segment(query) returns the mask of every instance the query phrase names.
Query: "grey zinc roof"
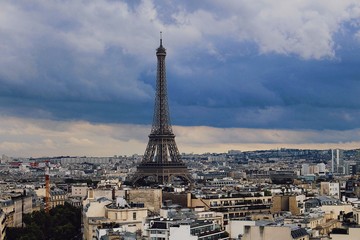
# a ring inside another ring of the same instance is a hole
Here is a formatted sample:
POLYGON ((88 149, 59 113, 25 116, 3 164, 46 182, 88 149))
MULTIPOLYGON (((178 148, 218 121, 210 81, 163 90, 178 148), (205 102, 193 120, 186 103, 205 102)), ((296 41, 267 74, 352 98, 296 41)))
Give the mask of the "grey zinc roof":
POLYGON ((308 235, 307 231, 303 228, 298 228, 300 229, 293 230, 291 231, 291 235, 293 239, 294 239, 304 236, 308 235))

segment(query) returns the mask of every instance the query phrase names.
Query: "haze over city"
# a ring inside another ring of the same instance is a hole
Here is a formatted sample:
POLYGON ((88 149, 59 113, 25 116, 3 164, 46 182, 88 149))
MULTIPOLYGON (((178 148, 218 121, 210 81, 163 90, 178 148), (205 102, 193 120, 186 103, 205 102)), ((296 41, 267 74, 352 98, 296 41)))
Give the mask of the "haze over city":
POLYGON ((358 97, 360 90, 360 4, 358 0, 338 1, 258 1, 256 5, 250 1, 233 1, 225 3, 220 1, 193 2, 173 1, 40 1, 0 1, 0 153, 12 156, 88 155, 97 156, 144 153, 153 116, 156 70, 155 50, 159 44, 159 32, 163 31, 163 42, 167 52, 167 78, 171 120, 180 152, 222 152, 231 149, 248 150, 286 147, 297 148, 358 148, 360 141, 360 104, 358 97))

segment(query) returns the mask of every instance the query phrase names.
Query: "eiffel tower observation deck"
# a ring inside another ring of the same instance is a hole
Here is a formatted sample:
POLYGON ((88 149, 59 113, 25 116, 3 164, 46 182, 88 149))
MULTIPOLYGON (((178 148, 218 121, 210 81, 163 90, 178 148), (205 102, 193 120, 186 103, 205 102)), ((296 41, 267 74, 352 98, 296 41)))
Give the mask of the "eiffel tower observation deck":
POLYGON ((137 166, 137 170, 132 179, 132 183, 136 185, 163 184, 173 183, 176 180, 180 180, 185 183, 191 183, 192 179, 186 166, 181 159, 175 140, 175 136, 171 127, 167 93, 166 70, 165 62, 166 50, 162 44, 162 35, 160 38, 160 45, 157 49, 156 53, 157 59, 157 69, 156 92, 153 122, 151 131, 148 143, 142 162, 137 166))

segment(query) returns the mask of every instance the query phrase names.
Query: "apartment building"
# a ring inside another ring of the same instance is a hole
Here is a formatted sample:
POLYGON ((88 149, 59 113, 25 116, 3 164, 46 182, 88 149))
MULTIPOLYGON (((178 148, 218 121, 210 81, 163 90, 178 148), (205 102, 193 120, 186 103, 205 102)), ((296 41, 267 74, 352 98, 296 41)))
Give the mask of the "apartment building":
POLYGON ((246 196, 239 194, 222 195, 220 194, 205 194, 198 196, 188 194, 188 203, 187 207, 191 208, 202 207, 207 211, 222 212, 225 226, 230 219, 237 219, 249 215, 253 213, 269 213, 272 202, 272 196, 246 196))
POLYGON ((154 240, 182 240, 186 239, 193 240, 215 240, 220 239, 225 240, 229 239, 228 233, 221 229, 219 225, 211 221, 204 220, 186 219, 177 219, 161 218, 151 220, 149 224, 148 233, 149 239, 154 240))
POLYGON ((310 240, 309 235, 305 229, 303 228, 298 228, 292 229, 291 227, 285 226, 245 226, 245 230, 244 234, 241 239, 244 240, 253 240, 251 239, 261 240, 310 240))
POLYGON ((299 215, 305 211, 304 201, 306 196, 302 195, 276 195, 272 197, 272 200, 271 213, 278 213, 286 211, 291 212, 291 214, 295 215, 299 215))
POLYGON ((104 228, 104 226, 121 226, 123 230, 130 232, 135 232, 139 230, 144 232, 144 222, 148 214, 148 209, 144 207, 144 203, 127 203, 123 198, 119 197, 114 200, 110 200, 106 198, 93 199, 87 203, 84 207, 83 218, 84 228, 84 232, 83 239, 88 240, 92 240, 96 235, 96 230, 99 228, 104 228))
POLYGON ((74 197, 81 197, 83 198, 87 196, 87 192, 89 188, 86 183, 82 184, 73 184, 71 187, 71 196, 74 197))
POLYGON ((320 187, 320 195, 323 195, 333 197, 339 199, 340 197, 340 186, 338 182, 321 182, 320 187))
POLYGON ((333 240, 358 240, 360 235, 360 228, 350 228, 346 229, 337 229, 330 233, 330 238, 333 240))

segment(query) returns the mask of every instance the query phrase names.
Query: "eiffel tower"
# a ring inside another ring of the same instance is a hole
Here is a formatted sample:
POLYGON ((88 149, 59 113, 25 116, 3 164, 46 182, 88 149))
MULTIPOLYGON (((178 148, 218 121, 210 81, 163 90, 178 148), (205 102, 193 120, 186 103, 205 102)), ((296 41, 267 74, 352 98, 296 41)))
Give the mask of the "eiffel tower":
POLYGON ((167 95, 166 70, 165 62, 166 50, 162 44, 162 37, 160 34, 160 45, 157 49, 156 53, 157 59, 157 71, 156 92, 153 122, 151 132, 149 136, 149 140, 142 162, 137 166, 137 170, 132 179, 132 183, 135 185, 141 185, 145 182, 149 182, 157 184, 163 184, 172 183, 175 177, 176 177, 187 183, 191 183, 192 179, 186 166, 181 159, 175 140, 175 136, 171 128, 169 109, 167 95))

